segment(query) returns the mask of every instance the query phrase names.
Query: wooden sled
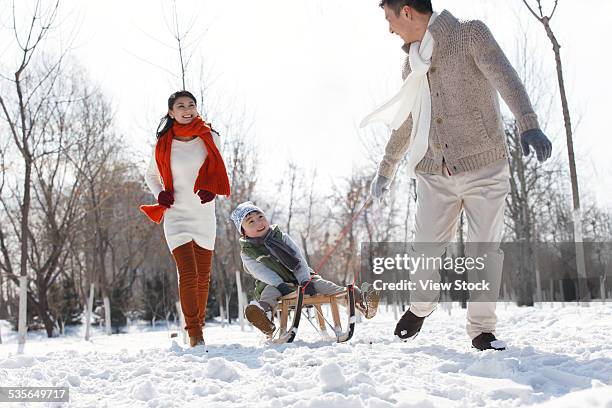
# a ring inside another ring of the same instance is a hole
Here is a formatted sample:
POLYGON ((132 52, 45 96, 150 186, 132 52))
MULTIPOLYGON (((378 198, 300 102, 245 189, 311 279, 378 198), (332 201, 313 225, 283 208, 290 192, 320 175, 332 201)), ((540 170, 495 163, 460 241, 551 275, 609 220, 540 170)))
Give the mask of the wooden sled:
POLYGON ((310 306, 314 307, 321 334, 327 334, 327 325, 329 325, 333 331, 337 342, 345 342, 351 339, 354 333, 355 321, 355 304, 354 289, 353 285, 348 285, 345 291, 330 295, 305 296, 299 286, 296 291, 279 299, 277 308, 280 312, 280 327, 270 340, 275 344, 290 343, 295 339, 299 326, 303 308, 310 306), (346 325, 343 331, 338 304, 343 298, 347 299, 347 310, 348 316, 346 325), (322 305, 329 304, 332 314, 333 322, 333 326, 326 321, 322 312, 322 305), (290 313, 293 313, 293 319, 290 327, 288 327, 289 317, 290 313))

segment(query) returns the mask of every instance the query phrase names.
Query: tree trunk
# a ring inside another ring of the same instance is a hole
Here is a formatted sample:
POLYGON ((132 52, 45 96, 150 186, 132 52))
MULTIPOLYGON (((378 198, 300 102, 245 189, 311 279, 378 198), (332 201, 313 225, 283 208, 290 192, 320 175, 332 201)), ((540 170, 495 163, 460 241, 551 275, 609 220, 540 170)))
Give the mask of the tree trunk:
POLYGON ((21 353, 26 342, 27 330, 27 276, 21 275, 19 278, 20 286, 19 301, 19 305, 18 334, 18 339, 19 349, 21 353))
POLYGON ((533 298, 532 284, 532 278, 530 258, 531 258, 530 251, 530 245, 523 241, 519 243, 520 247, 519 254, 520 252, 519 269, 519 279, 517 305, 520 306, 534 306, 533 298))
POLYGON ((560 93, 567 143, 568 154, 574 211, 573 214, 573 221, 574 238, 576 249, 576 259, 579 283, 584 281, 584 287, 579 286, 578 298, 584 297, 588 299, 589 295, 583 291, 586 289, 586 272, 584 254, 582 231, 582 222, 579 193, 579 189, 575 161, 570 113, 565 89, 560 51, 560 46, 550 26, 550 21, 548 17, 543 17, 542 23, 552 44, 555 57, 557 75, 560 93))
POLYGON ((61 314, 58 318, 57 322, 59 330, 60 335, 63 336, 64 336, 65 332, 65 326, 61 316, 61 314))
POLYGON ((21 241, 20 279, 20 288, 19 315, 20 317, 18 325, 18 344, 25 345, 27 334, 27 323, 26 319, 27 313, 27 259, 29 235, 28 237, 30 204, 31 199, 30 195, 31 189, 31 160, 26 153, 25 162, 24 197, 21 208, 22 218, 20 227, 21 231, 20 237, 21 241))
POLYGON ((244 310, 245 306, 243 302, 244 297, 243 297, 241 280, 240 273, 237 269, 236 272, 236 282, 237 286, 238 306, 238 315, 241 331, 244 331, 244 310))
POLYGON ((91 328, 91 318, 93 310, 94 292, 94 283, 91 283, 90 286, 89 296, 87 305, 86 318, 86 323, 85 340, 90 340, 91 332, 90 334, 91 328))
POLYGON ((544 297, 542 285, 541 276, 538 259, 537 250, 537 244, 539 241, 536 228, 536 224, 537 223, 533 222, 533 226, 531 247, 531 251, 533 258, 533 264, 535 269, 536 287, 536 302, 540 303, 544 301, 544 297))
POLYGON ((7 301, 7 313, 10 317, 13 313, 12 306, 11 306, 14 301, 15 298, 13 286, 7 285, 6 291, 7 301))
POLYGON ((515 161, 516 172, 519 180, 519 185, 516 192, 516 198, 515 209, 519 216, 519 225, 516 229, 517 239, 520 246, 519 279, 518 295, 517 304, 520 306, 533 306, 533 291, 532 287, 533 273, 535 266, 532 248, 532 235, 533 225, 531 214, 526 170, 526 165, 522 158, 520 148, 520 137, 519 132, 515 132, 513 136, 517 147, 515 161))
POLYGON ((107 335, 111 335, 112 333, 111 320, 111 311, 110 300, 107 294, 103 298, 105 314, 105 334, 107 335))
POLYGON ((219 303, 220 311, 221 323, 221 327, 224 328, 225 326, 225 312, 224 308, 223 303, 221 300, 219 303))
POLYGON ((49 308, 46 289, 39 287, 38 289, 39 293, 39 297, 37 305, 38 312, 44 324, 47 335, 49 338, 53 337, 53 333, 54 323, 49 313, 49 308))
POLYGON ((230 307, 230 296, 228 295, 225 296, 226 311, 227 315, 227 320, 229 326, 231 324, 230 307))
POLYGON ((3 274, 1 272, 0 274, 0 319, 5 318, 8 316, 7 312, 6 307, 7 306, 5 297, 3 293, 2 289, 5 285, 4 284, 3 274))
POLYGON ((551 278, 550 283, 550 298, 551 308, 554 304, 555 296, 554 282, 554 279, 551 278))

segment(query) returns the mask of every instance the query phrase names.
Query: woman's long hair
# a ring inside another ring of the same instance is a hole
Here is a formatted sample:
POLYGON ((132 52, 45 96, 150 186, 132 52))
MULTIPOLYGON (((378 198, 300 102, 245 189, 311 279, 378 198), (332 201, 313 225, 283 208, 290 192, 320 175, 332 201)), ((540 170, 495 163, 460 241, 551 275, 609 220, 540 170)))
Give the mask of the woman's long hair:
MULTIPOLYGON (((167 112, 166 115, 163 117, 161 119, 157 129, 156 134, 157 140, 173 127, 174 121, 167 112)), ((197 101, 194 95, 188 91, 183 90, 173 93, 168 99, 168 109, 170 110, 173 108, 174 104, 179 97, 187 97, 191 99, 197 105, 197 101)))

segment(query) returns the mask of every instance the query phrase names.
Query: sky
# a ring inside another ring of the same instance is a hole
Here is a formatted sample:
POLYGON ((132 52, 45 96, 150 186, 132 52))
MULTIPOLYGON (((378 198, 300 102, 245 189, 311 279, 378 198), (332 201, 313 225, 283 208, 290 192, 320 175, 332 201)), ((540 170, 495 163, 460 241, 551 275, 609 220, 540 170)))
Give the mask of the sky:
MULTIPOLYGON (((316 167, 322 193, 362 165, 368 164, 368 155, 382 156, 382 152, 367 152, 360 140, 371 136, 371 130, 359 130, 357 125, 363 117, 400 87, 403 55, 400 38, 390 34, 377 0, 266 0, 198 1, 176 0, 181 27, 192 27, 186 40, 192 78, 198 78, 201 69, 205 72, 204 79, 191 81, 188 86, 198 96, 203 83, 213 121, 241 117, 252 126, 248 133, 258 147, 261 188, 272 190, 271 185, 278 181, 285 161, 293 161, 308 172, 316 167)), ((167 97, 180 87, 178 57, 170 30, 173 2, 169 0, 91 1, 61 0, 60 24, 53 34, 55 44, 70 45, 70 54, 111 99, 124 140, 144 164, 150 155, 154 140, 153 132, 165 110, 167 97)), ((601 48, 607 39, 612 38, 612 2, 605 0, 585 0, 576 5, 561 1, 552 23, 562 48, 566 84, 575 128, 575 146, 581 191, 602 206, 612 208, 612 164, 609 158, 612 145, 608 122, 612 84, 607 78, 612 57, 601 48)), ((433 0, 435 11, 447 9, 460 19, 480 19, 486 22, 511 61, 515 61, 521 36, 526 30, 529 48, 542 63, 545 83, 553 94, 558 94, 553 54, 544 30, 529 13, 521 0, 433 0)), ((544 130, 552 140, 555 152, 567 164, 567 156, 560 103, 555 100, 544 130)), ((0 36, 0 53, 10 56, 13 39, 4 14, 0 36)), ((5 71, 11 59, 2 57, 0 68, 5 71)), ((0 0, 0 7, 6 10, 9 0, 0 0)), ((542 0, 548 8, 553 1, 542 0)))

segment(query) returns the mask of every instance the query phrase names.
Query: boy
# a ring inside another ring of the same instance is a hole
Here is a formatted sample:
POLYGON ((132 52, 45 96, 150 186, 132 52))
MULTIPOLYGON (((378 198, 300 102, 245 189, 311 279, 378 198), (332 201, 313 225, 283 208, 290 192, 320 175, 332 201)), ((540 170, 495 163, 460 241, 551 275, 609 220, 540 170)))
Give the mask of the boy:
MULTIPOLYGON (((250 303, 245 310, 247 320, 269 337, 273 335, 275 328, 272 318, 278 298, 289 294, 296 289, 290 286, 304 285, 313 274, 312 279, 305 289, 305 295, 328 294, 341 292, 346 289, 322 278, 310 269, 299 248, 290 236, 282 232, 277 225, 270 225, 263 211, 249 201, 241 204, 232 212, 231 218, 240 234, 241 258, 246 271, 256 279, 255 297, 257 300, 250 303)), ((356 307, 368 320, 376 315, 380 294, 370 284, 364 283, 361 290, 355 288, 356 307)))

